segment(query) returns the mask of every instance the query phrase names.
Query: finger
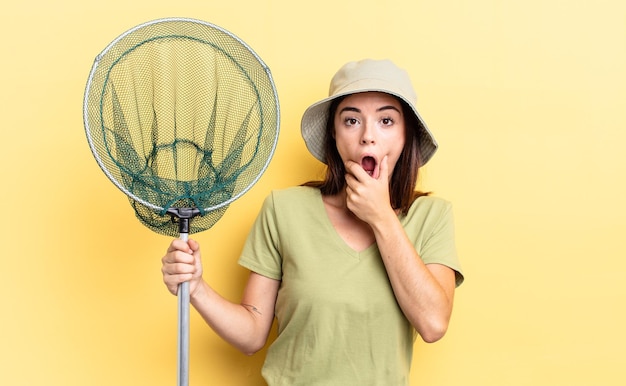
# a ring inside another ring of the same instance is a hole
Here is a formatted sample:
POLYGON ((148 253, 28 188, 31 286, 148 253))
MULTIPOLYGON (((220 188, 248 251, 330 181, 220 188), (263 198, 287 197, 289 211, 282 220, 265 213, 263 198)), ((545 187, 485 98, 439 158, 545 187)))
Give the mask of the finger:
POLYGON ((189 244, 185 241, 179 238, 177 238, 172 241, 168 248, 167 252, 182 251, 188 253, 194 253, 191 249, 189 244))
POLYGON ((169 291, 173 294, 177 295, 179 285, 184 282, 190 281, 194 276, 190 274, 178 274, 176 275, 164 275, 164 282, 169 291))
POLYGON ((184 274, 188 274, 192 275, 196 272, 197 268, 194 264, 179 262, 169 263, 163 264, 161 270, 164 275, 172 275, 172 276, 184 274))
POLYGON ((191 249, 191 253, 194 253, 199 251, 200 250, 200 246, 198 242, 196 240, 192 239, 188 239, 187 246, 191 249))
POLYGON ((353 175, 357 182, 358 181, 364 181, 366 177, 369 177, 369 174, 367 174, 360 164, 357 163, 352 161, 347 161, 344 166, 346 170, 347 174, 353 175))
POLYGON ((181 251, 177 251, 173 253, 174 255, 174 262, 178 263, 187 264, 194 264, 195 260, 195 256, 192 254, 185 252, 181 251))
POLYGON ((360 170, 361 171, 362 171, 362 167, 357 163, 353 161, 348 160, 344 165, 345 168, 347 173, 352 174, 356 176, 360 170))
POLYGON ((356 177, 355 179, 355 176, 351 174, 346 174, 345 176, 346 184, 350 187, 354 186, 358 181, 356 177))
POLYGON ((161 259, 163 265, 169 265, 181 263, 182 264, 194 264, 195 260, 195 256, 190 253, 178 250, 173 251, 169 252, 161 259))
POLYGON ((195 265, 194 264, 184 263, 176 263, 168 266, 168 271, 172 274, 178 275, 191 274, 195 273, 196 269, 195 265))
POLYGON ((389 177, 388 159, 388 155, 385 155, 380 165, 380 171, 379 180, 381 179, 387 181, 389 177))
POLYGON ((362 183, 353 176, 351 175, 346 175, 346 189, 347 199, 354 199, 354 197, 359 195, 362 191, 361 189, 363 188, 362 183))

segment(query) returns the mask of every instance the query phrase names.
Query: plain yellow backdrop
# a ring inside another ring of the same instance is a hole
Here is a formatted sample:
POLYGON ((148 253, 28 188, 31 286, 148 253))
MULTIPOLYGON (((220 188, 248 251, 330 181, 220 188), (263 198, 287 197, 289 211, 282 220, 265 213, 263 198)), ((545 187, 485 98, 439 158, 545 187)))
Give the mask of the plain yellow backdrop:
MULTIPOLYGON (((88 148, 82 121, 82 94, 94 57, 114 38, 135 25, 158 18, 176 16, 196 18, 219 25, 245 40, 271 68, 279 92, 282 118, 280 140, 270 167, 252 190, 233 204, 214 228, 194 236, 204 248, 206 279, 227 298, 237 302, 248 273, 235 264, 245 236, 268 191, 320 177, 321 165, 307 153, 299 134, 300 115, 309 104, 326 95, 329 78, 345 61, 367 57, 392 59, 410 72, 418 92, 418 106, 440 144, 440 151, 423 171, 420 186, 455 203, 458 248, 468 279, 457 292, 453 319, 447 337, 435 344, 416 343, 411 385, 622 385, 626 383, 626 284, 626 202, 626 3, 620 0, 459 0, 443 1, 343 0, 300 2, 291 0, 205 1, 36 1, 5 3, 0 28, 0 105, 2 238, 0 268, 0 384, 13 386, 54 385, 174 385, 176 378, 176 300, 161 283, 160 259, 170 240, 148 230, 137 221, 125 196, 101 173, 88 148)), ((260 385, 264 351, 249 358, 223 343, 192 311, 190 385, 260 385)))

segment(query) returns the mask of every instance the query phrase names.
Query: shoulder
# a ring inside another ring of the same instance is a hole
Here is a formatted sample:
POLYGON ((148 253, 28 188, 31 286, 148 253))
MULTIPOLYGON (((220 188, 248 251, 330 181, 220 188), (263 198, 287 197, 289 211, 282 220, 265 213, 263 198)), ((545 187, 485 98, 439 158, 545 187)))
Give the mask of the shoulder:
POLYGON ((263 203, 261 211, 267 215, 282 217, 295 215, 304 211, 312 210, 318 206, 315 204, 321 201, 321 194, 319 189, 315 188, 299 186, 272 190, 266 197, 263 203))
POLYGON ((416 199, 411 206, 409 210, 408 215, 419 213, 428 213, 433 214, 449 212, 452 210, 452 203, 444 198, 433 196, 423 196, 416 199))
POLYGON ((422 196, 415 200, 409 209, 408 213, 400 219, 406 229, 412 228, 416 231, 427 232, 444 224, 453 224, 453 208, 451 202, 443 198, 432 196, 422 196))
POLYGON ((272 190, 267 199, 271 199, 274 205, 280 204, 281 205, 295 205, 302 206, 319 199, 321 195, 319 189, 310 187, 298 186, 291 187, 282 189, 272 190))

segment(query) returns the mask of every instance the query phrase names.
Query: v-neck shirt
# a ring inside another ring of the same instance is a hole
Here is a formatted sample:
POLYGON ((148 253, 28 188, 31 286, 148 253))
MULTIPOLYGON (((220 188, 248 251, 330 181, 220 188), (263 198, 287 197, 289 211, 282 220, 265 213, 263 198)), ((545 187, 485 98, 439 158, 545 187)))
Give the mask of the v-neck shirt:
MULTIPOLYGON (((262 374, 270 386, 325 385, 408 385, 413 345, 416 333, 398 306, 376 243, 361 251, 354 250, 346 243, 333 226, 326 211, 319 189, 308 187, 295 187, 274 191, 267 197, 246 241, 239 263, 254 272, 281 282, 277 298, 275 312, 278 323, 278 336, 268 350, 262 374)), ((443 199, 432 197, 420 197, 413 204, 408 214, 399 218, 409 238, 424 262, 444 264, 456 271, 458 286, 463 279, 454 241, 454 228, 451 204, 443 199)))

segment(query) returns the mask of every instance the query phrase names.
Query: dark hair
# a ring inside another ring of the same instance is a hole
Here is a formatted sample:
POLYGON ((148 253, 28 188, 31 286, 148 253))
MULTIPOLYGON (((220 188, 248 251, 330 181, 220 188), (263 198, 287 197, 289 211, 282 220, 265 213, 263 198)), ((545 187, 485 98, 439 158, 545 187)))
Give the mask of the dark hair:
MULTIPOLYGON (((412 203, 420 196, 425 196, 429 194, 415 190, 418 177, 418 171, 421 164, 419 145, 418 129, 421 124, 413 111, 407 103, 398 98, 401 103, 405 122, 405 145, 392 173, 390 184, 390 194, 391 206, 395 209, 399 209, 402 214, 406 215, 412 203)), ((333 195, 342 191, 345 186, 345 169, 344 164, 338 152, 333 134, 334 130, 334 117, 339 104, 346 97, 340 97, 333 100, 330 105, 324 141, 325 157, 327 166, 324 181, 310 181, 301 185, 318 188, 323 195, 333 195)))

